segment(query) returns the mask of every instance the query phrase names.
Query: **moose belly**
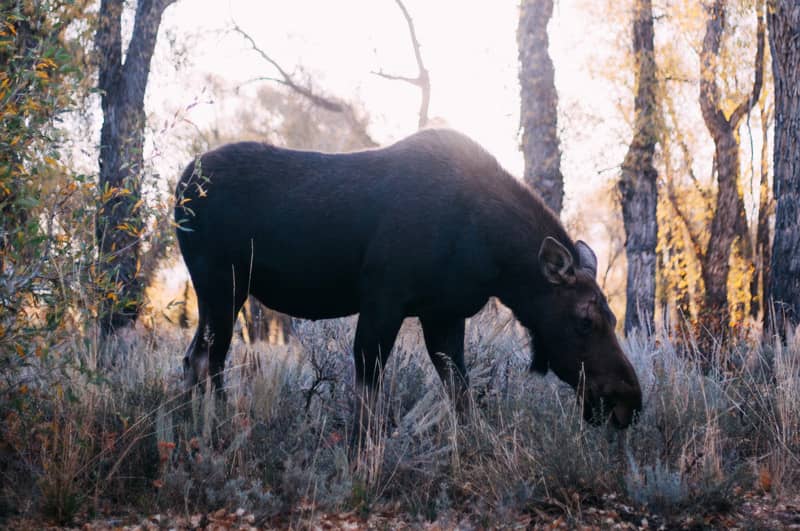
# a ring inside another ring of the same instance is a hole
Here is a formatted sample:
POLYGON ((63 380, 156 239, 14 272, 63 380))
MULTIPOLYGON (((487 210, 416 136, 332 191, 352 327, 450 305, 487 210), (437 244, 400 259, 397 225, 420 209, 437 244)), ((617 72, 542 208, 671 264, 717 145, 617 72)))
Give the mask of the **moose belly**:
POLYGON ((283 273, 269 270, 256 271, 251 293, 269 308, 295 317, 315 320, 342 317, 357 313, 359 309, 357 282, 346 275, 336 275, 304 274, 300 272, 283 273))

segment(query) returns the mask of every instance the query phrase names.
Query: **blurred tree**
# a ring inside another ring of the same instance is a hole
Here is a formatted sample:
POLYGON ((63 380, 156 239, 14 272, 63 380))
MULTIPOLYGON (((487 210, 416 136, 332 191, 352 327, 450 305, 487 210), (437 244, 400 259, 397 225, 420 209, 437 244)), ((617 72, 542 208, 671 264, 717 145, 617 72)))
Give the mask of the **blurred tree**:
MULTIPOLYGON (((205 82, 214 98, 221 103, 214 108, 218 111, 208 127, 199 130, 191 129, 186 141, 190 157, 226 143, 241 140, 263 141, 295 149, 316 150, 330 152, 350 151, 374 146, 372 139, 364 137, 361 130, 342 118, 341 111, 321 106, 304 95, 282 85, 261 85, 254 94, 245 94, 219 77, 209 76, 205 82)), ((369 120, 366 111, 354 104, 349 104, 355 114, 362 116, 364 121, 369 120)))
MULTIPOLYGON (((664 124, 660 136, 659 172, 662 176, 659 210, 659 248, 660 281, 660 300, 670 316, 671 325, 708 324, 694 320, 703 314, 705 291, 702 276, 702 264, 710 244, 711 226, 714 217, 718 188, 715 184, 717 169, 712 150, 709 154, 705 133, 707 129, 698 105, 691 105, 690 100, 697 101, 696 87, 702 83, 696 63, 686 59, 692 57, 692 51, 701 48, 708 16, 702 17, 704 7, 699 3, 670 3, 668 16, 656 17, 666 37, 659 40, 659 79, 663 80, 660 97, 664 124)), ((752 94, 756 73, 751 67, 753 54, 758 55, 758 17, 752 18, 753 2, 731 2, 726 9, 727 24, 722 36, 715 74, 722 91, 721 104, 727 116, 752 94)), ((730 318, 726 324, 720 319, 720 326, 745 324, 748 307, 752 313, 758 311, 757 293, 754 288, 763 272, 754 251, 763 237, 749 231, 746 222, 737 227, 730 254, 726 288, 730 318)), ((762 156, 762 168, 768 173, 769 167, 764 156, 766 144, 760 152, 752 150, 754 138, 750 136, 751 182, 748 188, 742 179, 737 179, 738 192, 745 196, 738 206, 741 219, 745 219, 744 204, 759 205, 757 157, 762 156)), ((751 115, 746 113, 747 127, 740 125, 735 140, 751 131, 751 115)), ((753 228, 757 227, 758 209, 754 206, 750 218, 753 228)), ((769 92, 769 79, 764 78, 761 102, 769 92)), ((768 222, 769 210, 761 209, 762 225, 768 222)), ((761 199, 769 200, 770 194, 761 194, 761 199)), ((760 128, 768 127, 769 116, 760 128)), ((744 164, 739 172, 747 175, 744 164)), ((765 120, 759 114, 757 120, 765 120)))
POLYGON ((233 30, 241 35, 258 55, 274 69, 278 72, 279 77, 265 76, 256 77, 250 81, 270 81, 278 83, 289 89, 325 111, 336 113, 343 118, 351 130, 353 135, 357 136, 361 145, 365 147, 376 147, 380 144, 372 138, 367 130, 368 117, 354 105, 336 97, 322 94, 313 88, 309 80, 301 81, 287 71, 283 67, 255 42, 253 38, 238 25, 234 23, 233 30))
POLYGON ((144 99, 151 62, 163 11, 176 0, 141 0, 137 1, 132 35, 123 59, 122 40, 122 16, 125 0, 101 0, 95 42, 95 50, 98 69, 98 88, 101 92, 101 105, 103 113, 99 159, 99 188, 101 196, 97 214, 96 235, 99 247, 102 278, 107 294, 100 311, 100 325, 104 334, 134 321, 138 316, 144 285, 140 273, 140 247, 144 224, 139 211, 143 203, 141 182, 143 167, 143 153, 145 118, 144 99))
POLYGON ((776 202, 774 239, 771 261, 771 278, 769 284, 769 295, 774 307, 774 321, 769 323, 772 329, 783 336, 787 328, 800 325, 800 91, 800 38, 800 4, 795 0, 768 0, 768 15, 769 33, 775 91, 774 180, 773 189, 776 202))
POLYGON ((624 327, 626 334, 640 328, 649 333, 654 330, 654 317, 656 282, 656 252, 658 228, 657 215, 657 172, 653 162, 658 133, 658 116, 656 63, 654 53, 654 33, 651 0, 637 0, 633 12, 633 50, 635 65, 635 118, 631 143, 621 167, 621 177, 618 185, 626 235, 627 277, 625 323, 624 327))
POLYGON ((732 246, 737 235, 745 253, 752 259, 752 249, 741 189, 738 128, 741 121, 758 101, 763 83, 764 41, 763 2, 757 2, 758 27, 757 32, 757 47, 752 90, 743 100, 734 106, 730 104, 730 97, 723 99, 717 80, 721 41, 726 24, 726 0, 715 0, 707 9, 708 16, 700 59, 700 87, 699 100, 704 121, 714 141, 715 147, 714 159, 717 177, 717 192, 707 249, 701 258, 702 275, 705 287, 705 297, 700 319, 702 326, 716 338, 726 330, 730 320, 728 301, 728 278, 732 246))
POLYGON ((673 327, 680 328, 696 314, 697 305, 696 300, 703 292, 700 280, 700 259, 706 244, 703 238, 711 217, 713 198, 710 190, 703 186, 695 174, 693 156, 688 142, 680 128, 673 98, 665 90, 662 107, 665 121, 664 131, 669 132, 661 143, 663 164, 661 188, 664 193, 659 194, 659 255, 662 304, 665 308, 664 315, 673 327), (673 146, 678 148, 678 155, 672 154, 673 146), (680 178, 688 175, 688 183, 680 178))
POLYGON ((524 179, 541 195, 545 202, 556 214, 560 215, 563 201, 563 177, 560 170, 561 156, 557 128, 558 97, 554 82, 554 67, 549 55, 547 27, 553 11, 553 0, 522 0, 517 36, 519 55, 519 77, 521 92, 521 104, 522 150, 525 161, 524 179))

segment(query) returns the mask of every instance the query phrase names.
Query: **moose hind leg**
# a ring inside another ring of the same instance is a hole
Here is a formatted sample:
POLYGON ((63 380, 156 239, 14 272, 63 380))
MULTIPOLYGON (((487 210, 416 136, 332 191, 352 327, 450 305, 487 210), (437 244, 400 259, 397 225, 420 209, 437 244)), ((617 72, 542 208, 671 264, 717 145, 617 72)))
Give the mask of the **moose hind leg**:
POLYGON ((452 319, 439 319, 426 317, 420 319, 423 330, 425 344, 432 362, 449 395, 454 401, 456 408, 459 412, 464 412, 468 406, 467 393, 469 382, 468 375, 464 361, 464 342, 465 320, 460 318, 452 319))
POLYGON ((230 281, 220 282, 212 293, 198 288, 198 328, 184 359, 185 381, 188 386, 203 384, 210 376, 213 387, 220 392, 223 387, 223 373, 228 349, 230 345, 236 317, 246 297, 244 290, 237 290, 234 294, 234 284, 230 281))
POLYGON ((207 306, 202 302, 198 301, 198 320, 197 329, 183 359, 184 379, 184 386, 188 390, 208 378, 209 340, 209 334, 207 314, 207 306))
POLYGON ((223 377, 227 353, 231 343, 236 316, 241 306, 241 302, 232 309, 228 309, 220 308, 218 311, 212 312, 209 318, 209 327, 211 338, 211 342, 209 350, 208 361, 209 366, 208 373, 210 375, 214 389, 218 391, 223 391, 223 377))

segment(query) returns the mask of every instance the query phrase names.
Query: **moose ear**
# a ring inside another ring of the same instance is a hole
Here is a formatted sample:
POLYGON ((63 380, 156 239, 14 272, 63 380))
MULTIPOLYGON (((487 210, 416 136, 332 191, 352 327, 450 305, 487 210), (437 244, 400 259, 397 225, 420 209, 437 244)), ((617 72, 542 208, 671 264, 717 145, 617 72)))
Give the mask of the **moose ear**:
POLYGON ((574 261, 573 257, 566 247, 553 238, 548 236, 542 243, 538 254, 539 262, 542 273, 551 284, 561 284, 574 282, 575 276, 573 265, 574 261))
POLYGON ((578 252, 579 262, 579 267, 586 270, 591 273, 595 279, 597 275, 597 257, 591 248, 584 241, 580 240, 576 242, 576 247, 578 252))

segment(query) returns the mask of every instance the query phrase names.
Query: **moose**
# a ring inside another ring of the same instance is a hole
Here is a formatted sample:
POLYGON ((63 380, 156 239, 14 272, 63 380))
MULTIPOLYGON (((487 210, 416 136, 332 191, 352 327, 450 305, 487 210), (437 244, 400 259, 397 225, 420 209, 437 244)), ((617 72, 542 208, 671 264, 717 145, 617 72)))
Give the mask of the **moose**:
POLYGON ((635 371, 619 345, 615 332, 616 319, 596 281, 597 257, 586 243, 571 239, 557 217, 529 187, 506 172, 490 154, 465 135, 449 130, 427 129, 384 148, 337 154, 292 150, 256 142, 230 143, 201 155, 185 169, 177 185, 175 215, 178 242, 197 294, 200 321, 184 359, 185 379, 190 387, 210 377, 215 388, 222 389, 225 362, 237 314, 250 294, 270 308, 298 318, 325 319, 359 314, 354 341, 355 380, 361 390, 375 390, 404 318, 418 317, 431 361, 444 383, 455 382, 462 390, 469 384, 464 359, 465 319, 477 313, 493 295, 506 305, 532 336, 531 370, 544 374, 551 370, 583 396, 583 416, 592 423, 611 421, 618 429, 628 427, 642 406, 642 395, 635 371))

